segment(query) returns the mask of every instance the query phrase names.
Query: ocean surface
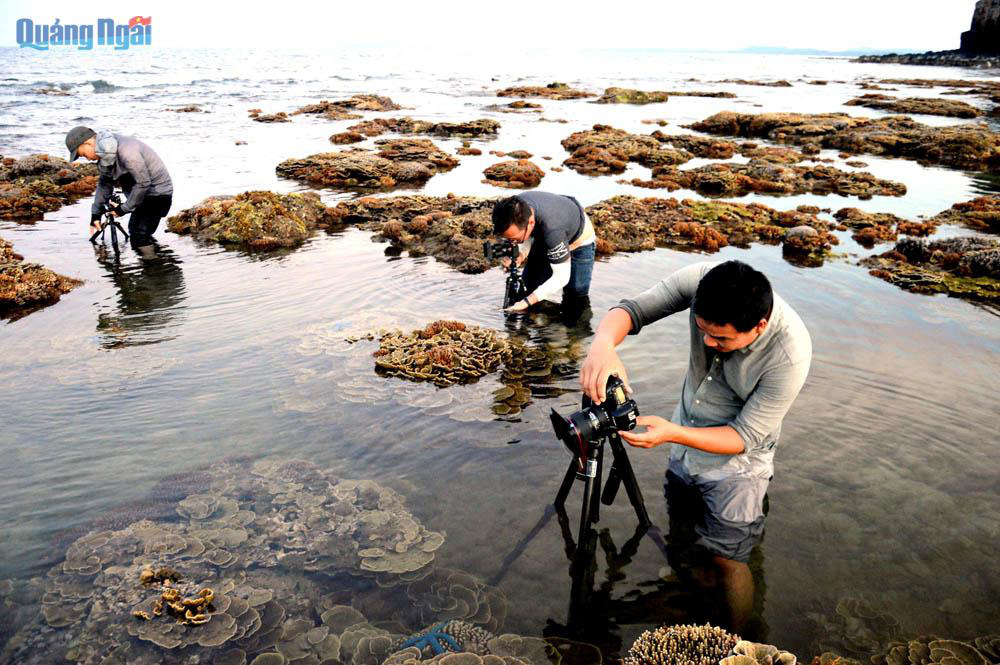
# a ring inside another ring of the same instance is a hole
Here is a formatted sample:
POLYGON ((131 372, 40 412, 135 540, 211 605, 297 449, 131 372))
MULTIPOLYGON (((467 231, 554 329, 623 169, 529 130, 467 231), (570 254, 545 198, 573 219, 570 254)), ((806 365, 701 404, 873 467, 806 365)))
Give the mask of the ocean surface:
MULTIPOLYGON (((195 475, 224 460, 306 459, 345 478, 370 479, 398 491, 418 521, 446 535, 435 564, 466 572, 498 588, 510 604, 502 631, 528 636, 571 635, 616 656, 650 627, 711 618, 713 607, 679 580, 653 538, 643 537, 626 563, 598 549, 594 601, 583 610, 585 630, 570 624, 571 576, 561 529, 546 513, 569 461, 549 426, 548 411, 578 409, 577 376, 594 328, 608 307, 705 256, 663 249, 602 259, 594 269, 591 316, 570 326, 547 314, 509 323, 499 311, 504 275, 498 270, 468 276, 426 257, 391 256, 364 231, 319 233, 298 250, 263 255, 227 250, 159 230, 159 257, 145 261, 126 249, 118 263, 86 242, 90 202, 87 198, 27 225, 0 220, 0 233, 21 255, 85 283, 48 308, 0 326, 0 580, 45 577, 75 539, 93 529, 153 515, 164 522, 178 519, 162 481, 195 475), (442 317, 506 331, 543 347, 559 359, 552 376, 518 417, 499 419, 490 412, 497 376, 450 390, 376 376, 370 356, 374 342, 343 345, 342 336, 387 327, 416 328, 442 317)), ((868 275, 856 262, 868 253, 843 232, 837 257, 814 269, 785 263, 779 247, 725 248, 711 258, 746 260, 762 270, 808 325, 815 348, 810 377, 784 424, 770 490, 766 535, 752 563, 757 583, 752 637, 790 650, 805 661, 827 649, 861 658, 894 638, 931 633, 960 640, 998 631, 1000 612, 1000 465, 996 461, 1000 414, 1000 319, 995 312, 960 300, 907 293, 868 275), (844 612, 857 598, 885 619, 883 633, 844 612)), ((480 182, 494 150, 528 150, 547 171, 540 189, 574 195, 586 206, 617 194, 699 199, 695 192, 652 192, 601 178, 547 170, 568 157, 559 140, 599 122, 640 134, 653 131, 642 119, 665 118, 669 134, 720 110, 881 113, 844 105, 865 78, 976 78, 991 72, 852 63, 836 58, 614 50, 488 52, 402 51, 152 50, 117 53, 0 49, 0 155, 65 154, 64 133, 77 123, 134 134, 156 149, 173 175, 175 213, 209 196, 250 190, 303 191, 301 184, 275 177, 275 165, 287 158, 338 149, 326 139, 353 123, 302 115, 283 125, 255 123, 246 116, 251 107, 270 113, 360 93, 385 94, 408 109, 387 114, 442 121, 494 118, 503 124, 497 139, 472 142, 484 152, 429 180, 420 193, 497 196, 506 192, 480 182), (542 100, 542 115, 485 112, 500 87, 556 82, 596 92, 613 85, 650 90, 727 90, 735 99, 674 97, 664 104, 637 106, 542 100), (790 89, 714 83, 729 78, 789 80, 790 89), (194 103, 205 113, 169 112, 194 103)), ((1000 192, 996 177, 863 155, 867 172, 908 185, 908 195, 863 201, 838 196, 742 197, 783 210, 806 204, 834 210, 850 206, 912 218, 930 216, 979 194, 1000 192)), ((677 316, 653 326, 620 347, 642 413, 668 416, 676 403, 689 356, 686 318, 677 316)), ((667 533, 667 511, 661 488, 668 449, 629 450, 653 523, 667 533)), ((621 548, 636 526, 624 494, 601 514, 602 546, 621 548)), ((330 205, 355 194, 318 190, 330 205)), ((900 95, 940 95, 944 89, 901 89, 900 95)), ((568 500, 574 533, 580 488, 568 500)), ((920 116, 921 123, 944 125, 967 121, 920 116)), ((458 139, 434 139, 450 153, 461 144, 458 139)), ((631 163, 625 179, 645 175, 648 169, 631 163)))

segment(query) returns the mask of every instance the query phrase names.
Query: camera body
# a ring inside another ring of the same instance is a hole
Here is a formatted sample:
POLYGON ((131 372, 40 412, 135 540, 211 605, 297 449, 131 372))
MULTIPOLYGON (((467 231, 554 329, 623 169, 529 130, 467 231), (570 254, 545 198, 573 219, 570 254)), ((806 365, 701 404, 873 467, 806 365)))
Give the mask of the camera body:
POLYGON ((598 405, 592 403, 588 397, 583 397, 583 408, 567 417, 563 417, 552 408, 550 418, 556 435, 564 444, 573 456, 583 461, 587 459, 594 444, 619 431, 629 431, 634 429, 639 412, 636 402, 627 397, 623 381, 613 374, 607 381, 604 402, 598 405))
POLYGON ((484 254, 487 260, 491 262, 504 258, 510 258, 513 262, 518 258, 519 252, 519 246, 514 242, 507 240, 502 240, 494 242, 487 240, 483 243, 484 254))

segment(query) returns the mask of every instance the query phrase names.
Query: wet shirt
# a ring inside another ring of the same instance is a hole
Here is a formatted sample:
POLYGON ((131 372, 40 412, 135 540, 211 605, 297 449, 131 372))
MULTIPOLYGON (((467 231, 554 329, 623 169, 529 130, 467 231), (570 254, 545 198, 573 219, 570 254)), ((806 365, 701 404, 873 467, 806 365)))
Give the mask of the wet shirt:
POLYGON ((154 196, 171 195, 173 192, 172 181, 166 167, 155 151, 143 142, 133 137, 102 130, 96 136, 96 150, 98 157, 99 180, 92 209, 92 214, 101 214, 105 205, 109 199, 116 183, 120 184, 129 197, 122 205, 124 212, 131 212, 140 205, 147 195, 154 196))
POLYGON ((584 211, 578 201, 573 197, 537 191, 531 191, 517 195, 518 199, 528 204, 535 212, 535 229, 532 235, 533 239, 532 248, 536 247, 543 248, 550 263, 555 264, 562 263, 570 260, 570 244, 581 236, 584 228, 584 211))
POLYGON ((677 312, 689 310, 690 358, 680 400, 671 418, 674 423, 688 427, 730 426, 740 434, 745 446, 743 453, 735 455, 714 454, 681 445, 670 446, 670 467, 678 465, 696 480, 709 481, 735 476, 769 478, 773 473, 773 458, 784 416, 796 398, 807 376, 812 354, 811 338, 801 319, 785 301, 775 294, 772 313, 763 332, 747 347, 728 353, 719 353, 705 345, 691 306, 700 280, 717 263, 698 263, 679 270, 633 299, 623 301, 617 306, 627 311, 632 320, 631 334, 636 334, 646 325, 677 312))

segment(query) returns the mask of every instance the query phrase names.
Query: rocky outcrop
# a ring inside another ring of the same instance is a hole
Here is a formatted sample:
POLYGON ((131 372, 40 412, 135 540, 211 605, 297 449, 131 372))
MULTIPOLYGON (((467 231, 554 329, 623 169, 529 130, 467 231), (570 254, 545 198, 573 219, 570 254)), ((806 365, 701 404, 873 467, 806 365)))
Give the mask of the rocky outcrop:
POLYGON ((960 50, 965 53, 980 54, 1000 55, 1000 0, 979 0, 976 5, 970 30, 962 34, 960 50))
POLYGON ((82 283, 81 281, 60 275, 38 264, 25 262, 22 256, 14 252, 11 244, 0 237, 0 319, 14 320, 40 308, 58 301, 60 297, 82 283))
POLYGON ((60 158, 37 153, 17 159, 0 157, 0 218, 18 221, 34 221, 42 219, 44 213, 56 210, 94 192, 96 187, 98 173, 96 165, 91 163, 70 163, 60 158))
POLYGON ((904 99, 882 94, 866 94, 846 102, 844 106, 859 106, 901 114, 908 114, 931 115, 969 119, 984 115, 982 110, 962 101, 936 98, 908 98, 904 99))

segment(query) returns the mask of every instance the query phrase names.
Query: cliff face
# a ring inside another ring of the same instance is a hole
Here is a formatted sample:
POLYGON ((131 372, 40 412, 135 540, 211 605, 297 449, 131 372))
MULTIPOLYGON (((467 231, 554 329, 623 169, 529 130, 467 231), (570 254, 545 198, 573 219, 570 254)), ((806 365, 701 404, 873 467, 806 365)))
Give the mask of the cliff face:
POLYGON ((962 34, 961 47, 962 52, 976 54, 1000 54, 1000 0, 979 0, 976 5, 971 28, 970 30, 962 34))

